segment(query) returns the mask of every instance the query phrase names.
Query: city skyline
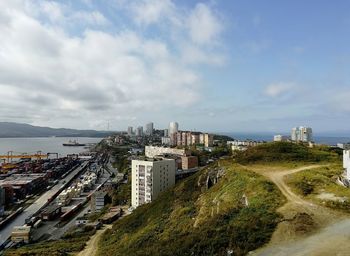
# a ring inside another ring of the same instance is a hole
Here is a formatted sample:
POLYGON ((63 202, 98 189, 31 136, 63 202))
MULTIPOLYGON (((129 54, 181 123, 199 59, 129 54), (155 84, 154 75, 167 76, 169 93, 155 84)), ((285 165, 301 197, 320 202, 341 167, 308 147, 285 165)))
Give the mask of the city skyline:
POLYGON ((109 122, 111 130, 123 130, 129 125, 145 124, 151 120, 156 127, 165 127, 172 120, 177 120, 184 130, 200 129, 210 132, 284 132, 297 125, 311 126, 317 132, 350 131, 349 86, 350 78, 346 68, 350 59, 348 47, 349 37, 345 32, 350 26, 347 10, 350 6, 348 1, 338 1, 336 5, 325 1, 273 1, 268 4, 257 1, 250 2, 188 1, 155 0, 149 1, 95 1, 91 0, 69 1, 45 1, 16 0, 0 2, 0 31, 4 36, 0 43, 0 95, 1 121, 28 123, 42 126, 105 130, 109 122))

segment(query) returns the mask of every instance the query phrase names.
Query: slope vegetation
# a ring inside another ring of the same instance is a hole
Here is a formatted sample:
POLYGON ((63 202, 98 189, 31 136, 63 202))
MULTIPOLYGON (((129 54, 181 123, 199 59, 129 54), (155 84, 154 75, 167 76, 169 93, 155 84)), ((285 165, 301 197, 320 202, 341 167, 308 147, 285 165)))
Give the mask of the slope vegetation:
POLYGON ((235 255, 244 255, 248 252, 268 242, 280 218, 275 209, 284 203, 284 197, 273 183, 268 181, 263 177, 237 165, 221 162, 221 167, 211 167, 201 171, 177 184, 174 188, 165 192, 156 200, 150 204, 139 207, 132 214, 117 222, 112 229, 105 232, 100 241, 98 255, 226 255, 229 250, 235 255), (207 183, 208 176, 216 178, 218 174, 222 176, 217 183, 208 188, 207 183))
POLYGON ((272 142, 249 148, 248 150, 236 153, 235 158, 237 162, 243 164, 266 163, 294 163, 294 162, 305 163, 334 162, 339 161, 341 152, 326 146, 315 146, 314 148, 310 148, 305 145, 301 144, 297 144, 288 142, 272 142))

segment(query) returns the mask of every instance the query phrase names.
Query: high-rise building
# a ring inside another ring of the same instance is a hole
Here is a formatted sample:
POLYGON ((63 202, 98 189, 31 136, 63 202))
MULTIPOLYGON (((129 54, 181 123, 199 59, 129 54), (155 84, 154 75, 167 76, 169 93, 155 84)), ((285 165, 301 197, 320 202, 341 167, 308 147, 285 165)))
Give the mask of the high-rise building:
POLYGON ((187 146, 187 133, 186 132, 182 132, 181 135, 181 145, 183 146, 187 146))
POLYGON ((349 181, 350 181, 350 150, 344 150, 343 153, 343 166, 346 171, 346 176, 349 181))
POLYGON ((182 146, 182 132, 178 132, 173 134, 177 135, 176 136, 176 145, 178 146, 182 146))
POLYGON ((163 133, 164 131, 164 137, 169 137, 169 130, 168 129, 164 129, 163 133))
POLYGON ((202 132, 199 136, 199 144, 204 144, 204 135, 202 132))
POLYGON ((146 130, 145 134, 149 136, 153 135, 154 126, 153 122, 149 122, 151 123, 146 124, 146 130))
POLYGON ((292 128, 291 136, 291 140, 293 141, 300 142, 311 142, 313 138, 312 137, 312 128, 300 126, 301 127, 298 127, 292 128))
POLYGON ((139 137, 143 136, 143 128, 144 127, 140 126, 138 128, 137 126, 136 132, 136 136, 140 136, 139 137))
POLYGON ((177 122, 171 122, 169 125, 169 133, 170 135, 178 132, 178 130, 179 126, 177 122))
POLYGON ((157 198, 159 194, 175 184, 175 179, 176 163, 174 159, 166 159, 158 160, 153 160, 146 161, 142 160, 132 160, 132 191, 131 196, 132 206, 135 208, 143 204, 148 203, 157 198))
POLYGON ((129 126, 127 132, 129 136, 132 136, 133 134, 133 127, 129 126))
POLYGON ((204 135, 204 146, 207 147, 212 147, 213 145, 213 135, 206 133, 204 135))

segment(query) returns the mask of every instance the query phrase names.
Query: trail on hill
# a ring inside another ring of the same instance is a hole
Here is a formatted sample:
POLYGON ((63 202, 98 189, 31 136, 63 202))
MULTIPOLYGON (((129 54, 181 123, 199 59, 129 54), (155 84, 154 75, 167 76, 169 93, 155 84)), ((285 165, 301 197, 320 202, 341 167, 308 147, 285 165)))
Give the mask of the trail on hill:
POLYGON ((97 230, 97 231, 90 239, 87 243, 87 244, 83 251, 76 255, 78 256, 92 256, 96 255, 98 248, 98 243, 101 236, 107 229, 112 228, 112 225, 107 225, 102 228, 103 229, 97 230))
POLYGON ((270 241, 266 246, 251 253, 251 255, 262 255, 260 256, 277 255, 281 256, 288 255, 296 255, 300 256, 319 255, 349 255, 350 247, 350 218, 344 214, 325 207, 320 206, 307 201, 294 193, 284 181, 284 176, 306 170, 322 167, 322 165, 314 165, 290 170, 284 170, 280 171, 267 168, 253 168, 254 171, 265 176, 275 183, 287 199, 287 203, 278 210, 284 217, 284 221, 279 224, 270 241))

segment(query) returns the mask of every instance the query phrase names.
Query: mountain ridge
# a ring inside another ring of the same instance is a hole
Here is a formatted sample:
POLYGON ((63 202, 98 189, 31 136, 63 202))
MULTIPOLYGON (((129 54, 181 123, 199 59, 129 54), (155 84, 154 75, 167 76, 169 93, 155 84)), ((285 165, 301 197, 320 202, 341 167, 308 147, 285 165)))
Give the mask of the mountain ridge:
POLYGON ((59 137, 106 137, 114 132, 108 131, 84 130, 73 129, 67 128, 54 128, 38 126, 34 126, 29 124, 22 123, 8 122, 0 122, 0 138, 7 138, 30 137, 50 137, 54 136, 59 137))

